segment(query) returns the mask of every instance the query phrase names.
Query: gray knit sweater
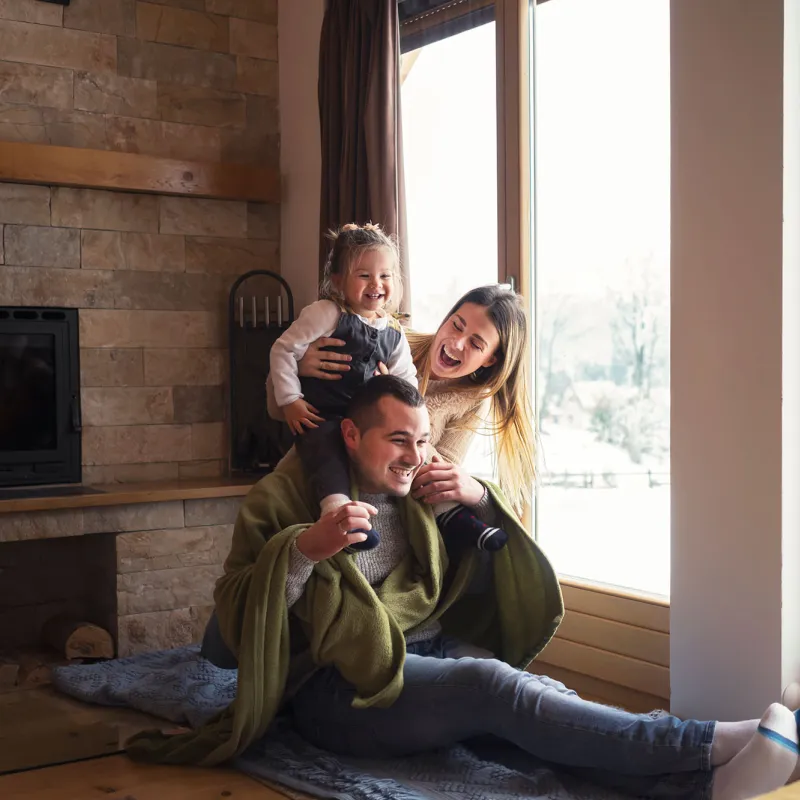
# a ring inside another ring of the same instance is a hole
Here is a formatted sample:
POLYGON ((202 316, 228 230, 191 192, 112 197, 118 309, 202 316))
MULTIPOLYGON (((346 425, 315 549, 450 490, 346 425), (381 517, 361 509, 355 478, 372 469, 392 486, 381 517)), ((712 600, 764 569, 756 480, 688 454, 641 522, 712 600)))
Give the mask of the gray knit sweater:
MULTIPOLYGON (((403 559, 409 546, 408 536, 401 523, 400 515, 395 498, 385 495, 362 494, 359 499, 374 506, 379 514, 373 518, 381 539, 379 546, 373 550, 358 552, 356 556, 356 564, 372 586, 378 586, 403 559)), ((298 550, 295 542, 291 547, 286 589, 287 608, 291 608, 302 595, 305 585, 312 573, 316 562, 309 559, 298 550)), ((495 524, 496 513, 488 492, 484 492, 484 497, 473 510, 486 524, 495 524)), ((440 630, 439 622, 434 622, 417 631, 407 638, 408 643, 427 640, 437 635, 440 630)), ((491 554, 483 553, 483 567, 469 591, 481 591, 486 585, 491 554)))

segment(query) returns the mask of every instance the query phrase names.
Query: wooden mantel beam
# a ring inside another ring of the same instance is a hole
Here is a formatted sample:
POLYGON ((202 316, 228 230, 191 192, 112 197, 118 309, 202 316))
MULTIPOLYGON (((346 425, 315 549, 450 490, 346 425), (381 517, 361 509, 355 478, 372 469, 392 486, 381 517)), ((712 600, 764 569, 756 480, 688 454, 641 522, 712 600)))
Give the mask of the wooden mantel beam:
POLYGON ((241 200, 276 203, 280 201, 280 176, 275 170, 249 165, 196 162, 162 158, 148 155, 30 143, 0 142, 0 181, 150 193, 230 200, 241 200))

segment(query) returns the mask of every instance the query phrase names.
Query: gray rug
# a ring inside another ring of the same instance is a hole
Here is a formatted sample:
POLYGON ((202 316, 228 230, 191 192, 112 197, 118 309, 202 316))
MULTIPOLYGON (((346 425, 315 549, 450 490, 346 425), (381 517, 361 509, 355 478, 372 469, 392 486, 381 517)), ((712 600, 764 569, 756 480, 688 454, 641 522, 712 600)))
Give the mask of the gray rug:
MULTIPOLYGON (((379 760, 340 757, 314 747, 295 733, 287 719, 279 718, 265 737, 235 761, 235 767, 255 777, 321 798, 341 800, 581 800, 618 800, 623 796, 679 796, 689 796, 684 792, 665 791, 658 778, 653 778, 645 788, 640 778, 624 795, 599 788, 577 775, 557 771, 513 746, 495 739, 477 740, 443 750, 402 758, 379 760)), ((221 670, 199 656, 199 645, 86 665, 54 668, 53 683, 57 689, 77 699, 96 704, 130 707, 179 724, 197 726, 230 704, 236 694, 236 670, 221 670)), ((618 787, 626 790, 624 779, 618 787)))

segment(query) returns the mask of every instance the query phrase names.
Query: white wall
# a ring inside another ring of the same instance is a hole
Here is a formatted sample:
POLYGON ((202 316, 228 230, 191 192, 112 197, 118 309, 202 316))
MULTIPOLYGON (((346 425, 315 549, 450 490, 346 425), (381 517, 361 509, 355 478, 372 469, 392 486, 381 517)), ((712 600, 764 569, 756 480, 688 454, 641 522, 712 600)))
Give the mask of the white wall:
POLYGON ((279 0, 278 17, 281 158, 283 189, 281 213, 281 272, 292 288, 297 310, 317 299, 319 256, 319 215, 321 163, 319 118, 317 92, 320 35, 326 0, 279 0))
POLYGON ((769 702, 781 699, 783 661, 789 657, 782 636, 782 467, 783 23, 784 0, 671 0, 672 53, 672 527, 671 648, 672 711, 678 715, 728 719, 758 717, 769 702))
POLYGON ((800 0, 786 0, 784 24, 784 144, 783 326, 783 501, 782 509, 783 545, 783 567, 782 584, 783 606, 782 633, 782 683, 784 687, 794 681, 800 681, 800 0))

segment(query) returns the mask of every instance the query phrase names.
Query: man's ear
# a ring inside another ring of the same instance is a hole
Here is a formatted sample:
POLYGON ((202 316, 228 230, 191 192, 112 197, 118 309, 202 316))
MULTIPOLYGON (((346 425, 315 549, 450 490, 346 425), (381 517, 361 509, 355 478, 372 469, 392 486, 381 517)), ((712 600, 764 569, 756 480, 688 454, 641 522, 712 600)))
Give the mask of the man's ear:
POLYGON ((355 423, 350 418, 345 418, 340 422, 341 431, 345 447, 348 451, 357 449, 360 443, 361 433, 355 423))

